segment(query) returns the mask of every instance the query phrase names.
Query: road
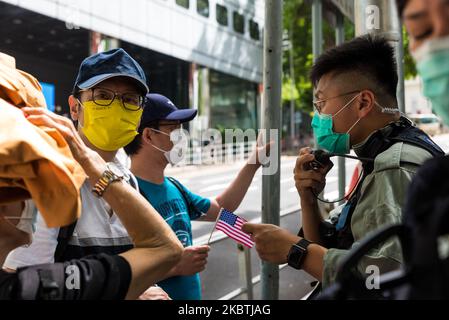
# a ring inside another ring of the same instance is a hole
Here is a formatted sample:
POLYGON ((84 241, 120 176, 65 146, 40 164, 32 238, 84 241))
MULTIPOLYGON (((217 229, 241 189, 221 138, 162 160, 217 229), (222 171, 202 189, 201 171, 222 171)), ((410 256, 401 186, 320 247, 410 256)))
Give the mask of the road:
MULTIPOLYGON (((228 238, 212 244, 207 269, 201 274, 204 299, 217 299, 240 287, 238 251, 234 242, 228 238)), ((225 190, 225 189, 236 176, 244 163, 237 163, 232 165, 224 165, 213 167, 206 166, 168 169, 166 175, 171 175, 178 179, 193 192, 205 197, 215 197, 225 190)), ((281 219, 281 226, 294 233, 298 231, 300 225, 299 204, 299 198, 294 184, 293 173, 296 157, 282 157, 281 164, 281 197, 280 201, 281 211, 284 215, 281 219)), ((287 268, 281 271, 280 292, 281 298, 288 299, 296 299, 307 293, 311 278, 302 272, 293 272, 287 268)), ((236 213, 250 221, 260 222, 262 179, 260 170, 256 175, 249 189, 245 198, 236 213)), ((338 199, 338 161, 333 159, 335 165, 327 177, 327 184, 325 190, 325 198, 334 200, 338 199)), ((195 244, 202 243, 208 240, 213 227, 213 223, 192 222, 193 235, 195 244)), ((449 135, 435 136, 433 140, 447 152, 449 151, 449 135)), ((257 277, 260 272, 260 261, 253 249, 251 259, 253 276, 257 277)), ((357 160, 346 160, 346 181, 349 182, 357 162, 357 160)), ((223 234, 219 231, 215 231, 213 239, 221 238, 223 234)))
MULTIPOLYGON (((201 275, 204 299, 218 299, 242 286, 239 277, 239 264, 238 251, 235 243, 227 238, 221 241, 212 244, 207 268, 201 275)), ((225 165, 213 167, 205 166, 201 167, 168 169, 167 174, 177 178, 191 191, 204 197, 215 197, 225 190, 225 189, 237 175, 244 163, 238 163, 231 165, 225 165)), ((298 232, 300 224, 299 207, 299 197, 294 184, 293 171, 296 161, 296 157, 282 157, 281 164, 281 212, 288 215, 281 217, 281 226, 294 233, 298 232)), ((249 189, 245 198, 236 213, 249 221, 260 222, 261 206, 262 174, 260 170, 256 175, 249 189)), ((297 298, 307 293, 311 278, 302 272, 293 272, 287 268, 281 272, 280 285, 282 289, 281 298, 287 299, 292 297, 297 298)), ((192 222, 192 228, 195 244, 207 242, 213 227, 213 223, 192 222)), ((327 185, 325 191, 326 199, 338 199, 338 166, 335 160, 336 164, 327 177, 327 185)), ((254 250, 252 250, 251 257, 252 273, 255 278, 260 272, 260 262, 254 250)), ((347 163, 347 181, 349 181, 357 161, 350 159, 347 163)), ((224 235, 219 231, 215 231, 213 240, 224 235)), ((255 298, 258 298, 259 290, 255 289, 255 298)))
MULTIPOLYGON (((207 198, 216 196, 225 190, 237 175, 243 163, 227 166, 222 166, 218 168, 208 167, 197 169, 195 173, 190 172, 186 173, 173 173, 174 177, 178 178, 190 190, 195 193, 207 198)), ((293 174, 296 158, 292 157, 283 157, 281 163, 281 211, 286 211, 299 210, 299 197, 294 184, 293 174)), ((262 177, 260 169, 254 178, 245 198, 236 213, 248 220, 256 220, 260 218, 261 204, 262 177)), ((327 183, 325 191, 326 198, 331 199, 338 199, 338 165, 336 164, 327 177, 327 183)), ((193 222, 193 234, 195 239, 203 239, 209 235, 211 231, 212 225, 208 223, 193 222)), ((356 160, 349 160, 347 163, 347 179, 350 179, 352 173, 357 162, 356 160)))

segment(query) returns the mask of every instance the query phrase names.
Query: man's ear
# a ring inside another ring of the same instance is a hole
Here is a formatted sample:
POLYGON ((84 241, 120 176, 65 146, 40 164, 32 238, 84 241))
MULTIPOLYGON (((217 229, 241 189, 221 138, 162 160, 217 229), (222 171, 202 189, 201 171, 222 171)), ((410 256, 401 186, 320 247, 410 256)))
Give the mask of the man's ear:
POLYGON ((142 141, 147 144, 152 144, 152 140, 154 132, 154 131, 149 128, 145 128, 142 132, 142 141))
POLYGON ((70 95, 68 99, 68 100, 70 111, 71 116, 73 121, 79 121, 80 113, 80 108, 78 100, 72 95, 70 95))
POLYGON ((375 106, 375 96, 373 92, 369 90, 365 90, 360 93, 360 95, 357 100, 359 102, 358 105, 358 109, 357 111, 360 119, 361 118, 366 117, 373 109, 375 106))

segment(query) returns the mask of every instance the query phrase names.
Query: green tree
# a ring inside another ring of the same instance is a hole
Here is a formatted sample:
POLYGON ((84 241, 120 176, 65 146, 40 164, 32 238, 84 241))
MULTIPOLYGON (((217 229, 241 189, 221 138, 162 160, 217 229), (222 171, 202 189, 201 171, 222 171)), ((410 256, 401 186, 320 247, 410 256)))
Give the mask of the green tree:
POLYGON ((409 37, 404 27, 403 29, 403 33, 404 53, 404 71, 405 79, 410 79, 416 77, 417 73, 416 65, 408 49, 409 43, 409 37))
MULTIPOLYGON (((284 2, 284 28, 290 35, 293 34, 293 36, 290 40, 293 46, 293 62, 295 78, 295 86, 294 95, 296 108, 306 111, 312 111, 312 86, 309 79, 309 73, 313 63, 312 46, 311 6, 302 0, 288 0, 284 2)), ((290 61, 289 52, 285 51, 283 62, 284 79, 283 98, 283 104, 289 102, 291 98, 291 90, 292 80, 290 76, 290 61)))
MULTIPOLYGON (((300 97, 295 100, 296 109, 306 112, 312 112, 313 108, 313 88, 309 76, 313 63, 314 58, 312 51, 312 29, 311 8, 310 1, 304 0, 286 0, 284 3, 284 28, 289 35, 289 39, 293 45, 293 59, 295 84, 294 97, 300 97)), ((290 73, 290 61, 289 52, 286 50, 284 55, 283 68, 284 73, 283 104, 287 104, 291 98, 291 89, 292 81, 290 73)), ((335 46, 335 30, 323 19, 323 48, 326 49, 335 46)), ((346 22, 346 29, 347 37, 353 38, 354 28, 350 23, 346 22)))
MULTIPOLYGON (((284 0, 284 30, 290 35, 293 46, 293 58, 295 87, 293 91, 291 90, 292 82, 290 75, 290 65, 289 52, 285 50, 283 58, 283 105, 289 105, 292 91, 296 109, 306 112, 311 112, 313 109, 313 89, 309 77, 310 71, 313 64, 312 43, 312 35, 311 2, 307 0, 284 0)), ((408 45, 409 41, 406 33, 404 30, 404 50, 405 54, 404 59, 405 69, 404 71, 406 79, 416 76, 416 69, 415 64, 408 50, 408 45)), ((323 51, 334 46, 335 46, 335 29, 328 24, 325 18, 323 21, 323 51)), ((355 30, 354 26, 349 20, 345 18, 345 39, 349 40, 355 37, 355 30)))

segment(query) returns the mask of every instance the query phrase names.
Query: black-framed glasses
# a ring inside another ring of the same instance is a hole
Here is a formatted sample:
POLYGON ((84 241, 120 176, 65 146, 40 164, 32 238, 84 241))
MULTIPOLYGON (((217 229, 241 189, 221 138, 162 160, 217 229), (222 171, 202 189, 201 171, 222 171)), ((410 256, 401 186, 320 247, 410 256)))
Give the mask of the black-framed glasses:
POLYGON ((80 92, 86 91, 90 91, 92 95, 91 97, 91 101, 100 106, 110 106, 117 97, 119 97, 123 107, 127 110, 132 111, 138 111, 143 108, 144 102, 144 98, 141 94, 129 92, 130 93, 117 93, 112 90, 104 88, 93 88, 88 90, 81 90, 80 92))
POLYGON ((353 91, 336 96, 328 98, 312 101, 317 111, 321 114, 321 111, 324 106, 324 102, 326 102, 330 100, 342 97, 347 95, 361 92, 363 90, 357 90, 353 91))

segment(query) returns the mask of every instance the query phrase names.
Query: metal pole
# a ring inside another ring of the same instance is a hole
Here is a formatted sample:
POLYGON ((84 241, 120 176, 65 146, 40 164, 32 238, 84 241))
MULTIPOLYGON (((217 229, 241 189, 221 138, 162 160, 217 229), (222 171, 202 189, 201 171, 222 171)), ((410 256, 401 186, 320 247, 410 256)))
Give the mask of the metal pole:
POLYGON ((254 299, 252 278, 251 252, 248 248, 243 248, 244 252, 245 266, 245 277, 247 292, 247 296, 248 300, 252 300, 254 299))
POLYGON ((314 62, 322 53, 323 36, 322 23, 322 0, 313 0, 312 7, 312 26, 313 46, 313 50, 314 62))
POLYGON ((289 62, 290 66, 291 88, 290 111, 290 132, 291 148, 293 149, 295 137, 295 105, 294 94, 296 85, 295 85, 294 62, 293 39, 293 31, 294 33, 293 26, 293 21, 292 21, 290 29, 290 35, 289 62))
MULTIPOLYGON (((264 64, 264 87, 262 121, 262 128, 267 129, 267 137, 270 130, 274 128, 279 134, 281 114, 281 96, 282 74, 282 37, 283 23, 282 19, 283 5, 283 1, 275 0, 266 0, 265 5, 264 64)), ((274 175, 263 175, 262 184, 262 222, 276 225, 280 225, 280 133, 274 146, 277 150, 277 159, 278 169, 274 175)), ((279 271, 278 266, 270 263, 262 262, 261 269, 261 296, 263 300, 277 300, 279 297, 279 271)))
POLYGON ((397 97, 399 109, 403 112, 405 111, 404 82, 403 57, 404 58, 402 32, 401 25, 395 1, 387 0, 357 0, 355 3, 355 26, 356 36, 358 36, 369 33, 383 36, 389 41, 395 50, 398 66, 398 74, 399 80, 397 92, 397 97))
MULTIPOLYGON (((345 195, 346 191, 346 172, 345 167, 346 163, 346 159, 342 157, 338 158, 338 175, 339 195, 339 199, 343 199, 345 195)), ((343 44, 345 39, 344 17, 338 10, 336 13, 336 46, 343 44)), ((343 200, 340 202, 342 203, 345 201, 343 200)))
POLYGON ((246 248, 243 245, 239 244, 237 246, 238 253, 239 271, 241 286, 241 288, 245 288, 244 290, 247 295, 247 300, 253 300, 254 296, 253 293, 252 272, 251 261, 250 250, 246 248))
MULTIPOLYGON (((398 77, 399 81, 398 82, 397 95, 399 110, 403 113, 405 114, 406 110, 405 109, 405 86, 404 63, 404 50, 403 35, 402 30, 400 30, 399 35, 400 35, 397 52, 398 68, 398 77)), ((400 23, 401 27, 402 23, 400 23)))
MULTIPOLYGON (((315 62, 322 53, 323 49, 323 38, 322 21, 323 17, 322 0, 313 0, 312 5, 312 40, 313 58, 315 62)), ((318 145, 315 135, 314 138, 314 147, 317 149, 318 145)), ((320 211, 323 211, 323 203, 319 202, 320 211)), ((322 199, 324 196, 324 189, 320 195, 322 199)), ((315 109, 314 112, 318 112, 315 109)))

